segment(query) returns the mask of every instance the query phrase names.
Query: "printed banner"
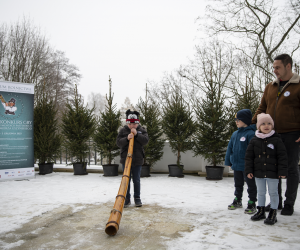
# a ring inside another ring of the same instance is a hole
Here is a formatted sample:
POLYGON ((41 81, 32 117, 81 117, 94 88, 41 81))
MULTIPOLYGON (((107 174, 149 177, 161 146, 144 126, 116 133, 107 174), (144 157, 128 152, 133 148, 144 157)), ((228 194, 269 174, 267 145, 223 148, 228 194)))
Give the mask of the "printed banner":
POLYGON ((25 83, 7 82, 0 81, 0 180, 15 179, 34 177, 34 157, 33 124, 34 92, 34 85, 25 83))

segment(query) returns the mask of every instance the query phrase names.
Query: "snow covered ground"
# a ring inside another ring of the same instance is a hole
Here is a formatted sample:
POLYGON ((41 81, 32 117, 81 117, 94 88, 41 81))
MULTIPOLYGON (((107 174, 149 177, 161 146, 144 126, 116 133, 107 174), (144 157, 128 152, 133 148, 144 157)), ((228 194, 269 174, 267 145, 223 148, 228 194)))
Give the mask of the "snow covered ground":
MULTIPOLYGON (((124 209, 123 217, 129 214, 136 216, 140 213, 142 221, 143 219, 142 211, 153 210, 155 206, 159 206, 161 213, 168 213, 173 214, 177 210, 177 215, 172 217, 174 227, 179 220, 187 218, 190 225, 188 230, 178 229, 178 235, 174 237, 158 236, 163 242, 163 249, 293 249, 300 249, 300 209, 299 194, 295 206, 294 216, 286 216, 278 215, 278 222, 273 226, 264 225, 263 221, 255 222, 251 221, 249 215, 244 214, 244 209, 229 211, 226 207, 233 201, 234 185, 233 178, 229 177, 219 181, 208 181, 203 177, 187 175, 183 178, 170 177, 166 174, 151 174, 151 178, 141 178, 141 196, 143 204, 142 210, 134 207, 124 209)), ((121 175, 114 177, 106 177, 98 173, 91 173, 85 176, 75 176, 69 172, 56 172, 46 175, 36 175, 36 178, 28 180, 0 182, 0 249, 22 249, 23 240, 16 237, 15 243, 6 241, 7 236, 13 237, 17 229, 37 218, 41 217, 46 213, 65 206, 71 206, 74 210, 83 210, 94 204, 106 206, 111 209, 118 191, 121 180, 121 175), (81 204, 79 208, 76 204, 81 204)), ((156 215, 161 216, 157 213, 143 222, 144 230, 150 230, 150 223, 154 227, 156 215)), ((138 246, 132 242, 126 249, 148 249, 147 245, 143 246, 141 239, 138 246)), ((119 232, 115 237, 121 237, 125 226, 129 227, 134 225, 127 225, 124 218, 122 218, 119 232)), ((104 235, 105 222, 101 230, 104 241, 110 241, 111 237, 104 235)), ((247 201, 247 192, 244 190, 243 203, 245 209, 247 201)), ((283 181, 283 193, 285 190, 285 181, 283 181)), ((105 218, 110 218, 108 213, 105 218)), ((42 247, 38 249, 50 249, 42 247)), ((81 249, 75 247, 69 249, 81 249)), ((269 199, 267 194, 267 203, 269 199)))

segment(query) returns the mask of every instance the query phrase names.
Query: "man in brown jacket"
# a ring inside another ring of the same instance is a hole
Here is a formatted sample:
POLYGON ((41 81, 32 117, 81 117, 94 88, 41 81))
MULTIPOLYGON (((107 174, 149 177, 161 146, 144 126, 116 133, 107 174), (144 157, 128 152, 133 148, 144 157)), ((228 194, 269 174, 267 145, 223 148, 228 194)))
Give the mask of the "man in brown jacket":
MULTIPOLYGON (((299 180, 299 171, 298 167, 299 157, 300 127, 300 76, 297 74, 292 72, 292 66, 293 62, 291 57, 285 53, 275 58, 273 64, 274 72, 277 78, 266 86, 260 105, 252 119, 252 123, 256 123, 258 114, 263 113, 270 114, 270 115, 274 121, 275 127, 275 131, 280 134, 286 148, 288 156, 288 172, 286 184, 286 194, 285 192, 286 199, 284 202, 284 207, 281 212, 282 215, 292 215, 294 211, 294 205, 297 195, 299 180)), ((280 180, 279 187, 279 204, 278 209, 282 208, 281 184, 280 180)))

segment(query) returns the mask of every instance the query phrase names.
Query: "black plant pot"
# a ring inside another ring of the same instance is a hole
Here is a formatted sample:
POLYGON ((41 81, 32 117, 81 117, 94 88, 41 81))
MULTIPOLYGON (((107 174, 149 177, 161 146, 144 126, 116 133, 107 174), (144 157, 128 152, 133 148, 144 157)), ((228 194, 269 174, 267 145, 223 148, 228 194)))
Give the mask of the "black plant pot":
POLYGON ((103 170, 104 176, 118 176, 118 172, 119 164, 104 164, 106 165, 101 165, 103 166, 103 170))
POLYGON ((223 179, 223 175, 224 169, 226 167, 220 166, 206 166, 206 171, 207 175, 206 179, 209 180, 221 180, 223 179))
POLYGON ((141 177, 150 177, 151 176, 150 173, 150 165, 142 165, 141 172, 140 178, 141 177))
POLYGON ((73 164, 74 175, 86 175, 88 174, 86 169, 87 165, 87 163, 85 162, 81 163, 73 163, 73 164))
POLYGON ((183 165, 179 165, 182 167, 180 169, 180 166, 179 168, 177 164, 170 164, 169 166, 168 164, 169 172, 169 176, 172 177, 184 177, 183 172, 183 165))
POLYGON ((38 164, 39 166, 39 175, 43 175, 48 174, 53 172, 53 163, 40 163, 38 164))

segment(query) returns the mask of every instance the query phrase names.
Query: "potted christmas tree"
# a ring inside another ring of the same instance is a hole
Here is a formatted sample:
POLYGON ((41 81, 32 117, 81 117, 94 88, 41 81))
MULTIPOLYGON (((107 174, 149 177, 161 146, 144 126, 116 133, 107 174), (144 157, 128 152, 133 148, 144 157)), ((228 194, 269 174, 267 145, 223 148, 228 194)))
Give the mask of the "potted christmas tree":
POLYGON ((89 109, 83 105, 83 102, 79 96, 77 90, 77 85, 75 88, 75 93, 72 101, 69 101, 66 106, 66 110, 63 114, 62 121, 62 133, 65 138, 65 146, 73 160, 73 167, 75 175, 83 175, 87 174, 86 168, 87 164, 86 158, 89 150, 88 142, 95 130, 95 119, 93 115, 93 109, 89 109))
POLYGON ((218 84, 212 80, 207 82, 205 96, 201 101, 197 101, 195 108, 198 129, 194 136, 194 149, 195 156, 202 155, 213 166, 206 166, 207 180, 220 180, 223 178, 224 166, 216 166, 224 161, 225 156, 228 143, 231 133, 230 126, 230 122, 232 118, 230 110, 225 105, 225 97, 222 93, 222 89, 218 84))
POLYGON ((119 154, 120 150, 116 143, 116 139, 118 135, 118 130, 121 125, 120 117, 121 117, 120 111, 116 111, 116 105, 117 104, 113 105, 113 96, 111 93, 111 80, 109 77, 109 97, 106 96, 107 104, 104 112, 102 112, 97 124, 96 131, 93 137, 96 147, 108 161, 108 164, 103 164, 103 170, 104 176, 118 176, 118 170, 119 164, 112 164, 112 160, 119 154))
POLYGON ((147 97, 147 85, 146 88, 146 98, 144 102, 141 98, 137 105, 140 111, 140 121, 141 125, 146 127, 149 138, 149 142, 144 148, 145 152, 144 161, 141 172, 141 177, 150 177, 150 169, 155 163, 161 159, 163 155, 164 141, 161 137, 162 137, 163 133, 161 126, 161 120, 160 116, 161 114, 158 106, 154 101, 150 102, 150 101, 147 97))
POLYGON ((39 100, 34 108, 34 153, 35 157, 38 161, 40 175, 48 174, 53 172, 53 166, 55 158, 55 155, 59 154, 61 145, 61 137, 58 132, 58 121, 56 116, 57 114, 57 110, 53 101, 44 94, 42 96, 41 100, 39 100))
POLYGON ((193 148, 192 136, 193 136, 196 130, 196 126, 193 120, 191 111, 189 106, 184 100, 177 87, 176 90, 169 99, 166 100, 166 103, 163 107, 163 117, 162 124, 163 130, 170 144, 171 150, 175 154, 177 159, 176 164, 172 164, 168 165, 169 171, 170 176, 182 177, 183 176, 182 172, 184 167, 181 163, 181 154, 193 148))

